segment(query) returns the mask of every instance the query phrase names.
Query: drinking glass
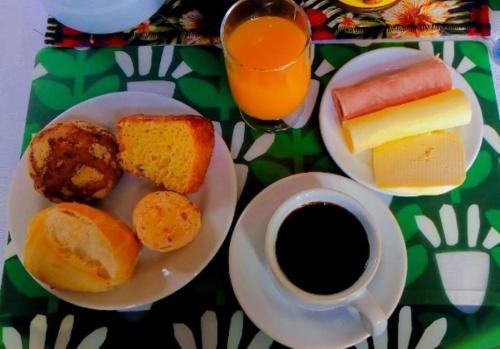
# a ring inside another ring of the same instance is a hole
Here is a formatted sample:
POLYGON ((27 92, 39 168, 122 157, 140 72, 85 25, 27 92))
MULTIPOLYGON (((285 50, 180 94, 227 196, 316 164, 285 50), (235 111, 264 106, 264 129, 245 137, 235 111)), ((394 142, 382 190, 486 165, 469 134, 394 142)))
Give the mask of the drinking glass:
POLYGON ((222 22, 220 35, 224 53, 225 63, 230 88, 244 121, 251 127, 267 132, 275 132, 285 130, 291 127, 283 120, 288 116, 301 107, 308 92, 311 72, 311 31, 307 16, 302 8, 291 0, 240 0, 229 9, 222 22))

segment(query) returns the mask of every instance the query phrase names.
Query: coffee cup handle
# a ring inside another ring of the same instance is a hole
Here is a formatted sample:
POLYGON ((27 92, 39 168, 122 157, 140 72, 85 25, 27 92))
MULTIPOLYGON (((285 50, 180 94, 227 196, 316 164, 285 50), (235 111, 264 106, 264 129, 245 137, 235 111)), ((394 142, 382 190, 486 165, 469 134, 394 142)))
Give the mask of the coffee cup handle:
POLYGON ((360 314, 363 326, 368 333, 373 336, 377 336, 384 332, 387 326, 387 322, 386 315, 380 307, 378 303, 369 291, 365 291, 352 302, 351 304, 360 314))

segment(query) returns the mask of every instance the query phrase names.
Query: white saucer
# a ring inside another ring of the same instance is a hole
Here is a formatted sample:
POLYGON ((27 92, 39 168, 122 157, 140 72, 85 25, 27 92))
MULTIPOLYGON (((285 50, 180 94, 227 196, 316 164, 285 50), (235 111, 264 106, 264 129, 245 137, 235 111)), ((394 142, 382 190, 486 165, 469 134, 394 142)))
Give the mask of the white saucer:
MULTIPOLYGON (((271 216, 277 207, 290 196, 301 191, 314 188, 328 188, 343 192, 360 200, 373 213, 374 225, 379 231, 382 243, 382 256, 379 268, 368 288, 377 300, 388 318, 396 307, 403 291, 406 276, 407 260, 405 246, 401 231, 394 217, 387 207, 374 193, 348 178, 332 174, 311 172, 288 177, 275 183, 259 193, 245 209, 238 221, 233 232, 229 253, 229 268, 232 286, 238 301, 249 318, 263 331, 278 342, 293 348, 322 349, 342 348, 353 345, 368 337, 368 333, 363 329, 358 314, 349 308, 341 308, 325 311, 305 310, 281 295, 273 281, 265 259, 264 242, 266 227, 271 216)), ((332 222, 332 226, 341 227, 341 222, 332 222)))
MULTIPOLYGON (((236 177, 234 165, 229 151, 220 135, 215 132, 215 146, 209 167, 203 184, 198 192, 188 196, 200 208, 202 215, 202 223, 199 234, 194 241, 178 251, 162 253, 143 248, 134 273, 124 284, 103 293, 86 293, 66 291, 54 289, 39 281, 44 288, 65 301, 84 307, 105 310, 114 310, 135 307, 154 302, 175 292, 192 280, 211 260, 222 244, 229 230, 234 214, 236 203, 236 177)), ((69 109, 54 119, 51 123, 78 118, 94 121, 113 130, 118 117, 140 113, 156 115, 200 114, 182 102, 155 94, 138 92, 119 92, 104 95, 83 102, 69 109)), ((17 253, 21 260, 27 234, 27 226, 34 214, 53 204, 33 189, 33 184, 28 174, 26 151, 19 162, 12 181, 8 202, 8 218, 9 230, 17 253)), ((152 184, 140 178, 124 173, 120 181, 108 196, 99 202, 98 207, 115 215, 131 227, 132 210, 137 202, 146 194, 157 189, 152 184)))
MULTIPOLYGON (((328 84, 323 94, 319 113, 321 135, 329 154, 342 170, 352 178, 376 191, 395 196, 416 196, 416 194, 382 189, 378 188, 375 183, 372 165, 372 150, 367 150, 355 155, 350 152, 344 140, 341 126, 331 93, 332 88, 352 85, 385 72, 405 67, 430 59, 429 54, 419 50, 401 47, 391 47, 370 51, 356 57, 341 67, 334 75, 328 84)), ((465 151, 466 169, 470 168, 480 149, 483 133, 483 119, 480 104, 473 90, 461 74, 451 67, 447 66, 451 75, 453 88, 459 88, 465 92, 471 104, 472 110, 472 121, 467 125, 448 130, 455 133, 462 139, 465 151)), ((444 186, 436 189, 434 195, 442 194, 453 189, 453 186, 444 186)))

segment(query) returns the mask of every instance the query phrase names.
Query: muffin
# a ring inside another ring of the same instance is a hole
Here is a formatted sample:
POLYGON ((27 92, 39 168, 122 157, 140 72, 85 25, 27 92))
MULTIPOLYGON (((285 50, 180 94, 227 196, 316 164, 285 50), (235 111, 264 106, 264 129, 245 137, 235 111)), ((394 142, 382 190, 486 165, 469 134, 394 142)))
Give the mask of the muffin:
POLYGON ((137 261, 141 246, 133 231, 119 220, 107 213, 84 204, 72 203, 60 203, 45 209, 35 215, 29 225, 27 239, 24 251, 24 263, 27 269, 37 278, 54 288, 86 292, 101 292, 109 289, 128 280, 132 274, 137 261))
POLYGON ((151 249, 163 252, 173 251, 182 248, 193 240, 198 234, 201 224, 201 215, 199 209, 186 196, 170 191, 158 191, 149 194, 142 198, 136 206, 133 212, 133 223, 139 239, 143 244, 151 249))
POLYGON ((143 177, 164 188, 183 194, 196 192, 202 184, 209 165, 214 145, 214 131, 212 123, 204 117, 193 115, 163 116, 131 115, 120 119, 117 124, 117 140, 120 148, 119 159, 123 169, 135 175, 143 177))
POLYGON ((74 120, 57 123, 50 125, 37 134, 32 140, 28 152, 28 164, 29 174, 33 181, 35 190, 39 192, 53 202, 70 201, 87 202, 103 198, 109 193, 119 180, 122 172, 117 159, 118 147, 113 134, 107 129, 97 124, 81 120, 74 120))

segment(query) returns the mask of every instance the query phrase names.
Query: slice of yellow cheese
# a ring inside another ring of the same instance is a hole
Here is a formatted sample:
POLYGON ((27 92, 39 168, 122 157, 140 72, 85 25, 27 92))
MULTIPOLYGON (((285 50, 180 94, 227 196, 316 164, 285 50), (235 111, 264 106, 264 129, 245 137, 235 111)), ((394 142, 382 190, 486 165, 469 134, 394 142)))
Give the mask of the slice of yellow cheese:
POLYGON ((456 186, 460 185, 465 179, 465 156, 462 142, 458 136, 448 131, 436 131, 416 136, 413 136, 390 142, 373 149, 373 163, 376 185, 381 188, 404 192, 410 194, 434 194, 442 191, 443 187, 456 186))
POLYGON ((368 149, 376 147, 385 143, 406 137, 424 133, 468 124, 472 118, 471 106, 466 94, 461 89, 455 89, 400 105, 388 108, 359 117, 347 120, 343 124, 343 131, 346 142, 351 152, 355 154, 368 149))

